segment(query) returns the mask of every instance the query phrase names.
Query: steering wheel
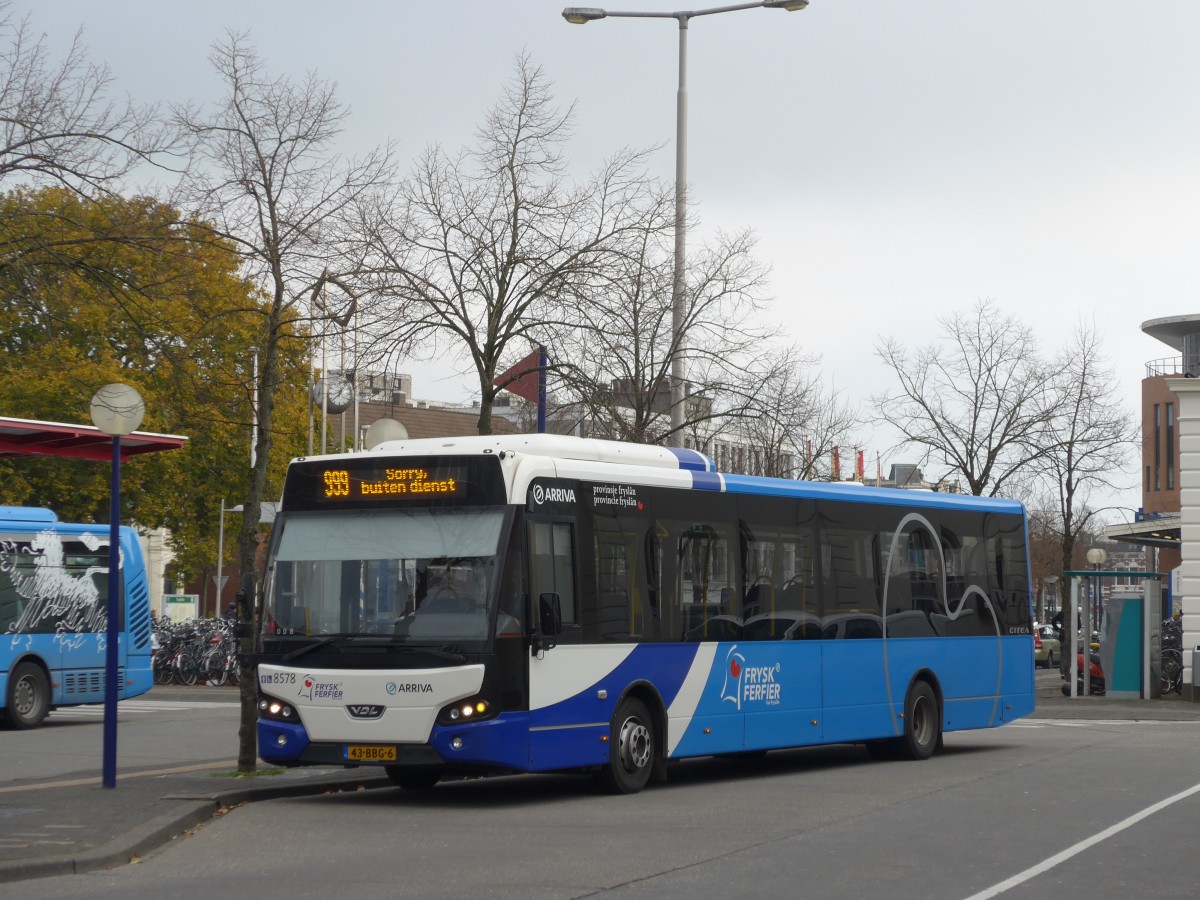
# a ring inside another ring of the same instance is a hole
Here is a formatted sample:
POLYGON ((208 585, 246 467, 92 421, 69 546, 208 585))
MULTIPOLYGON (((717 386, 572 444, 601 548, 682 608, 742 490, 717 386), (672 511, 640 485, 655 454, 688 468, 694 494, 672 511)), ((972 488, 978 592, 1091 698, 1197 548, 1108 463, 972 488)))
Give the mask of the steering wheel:
POLYGON ((432 605, 444 605, 448 603, 458 606, 461 602, 459 596, 453 587, 446 586, 440 586, 431 597, 429 601, 432 605))

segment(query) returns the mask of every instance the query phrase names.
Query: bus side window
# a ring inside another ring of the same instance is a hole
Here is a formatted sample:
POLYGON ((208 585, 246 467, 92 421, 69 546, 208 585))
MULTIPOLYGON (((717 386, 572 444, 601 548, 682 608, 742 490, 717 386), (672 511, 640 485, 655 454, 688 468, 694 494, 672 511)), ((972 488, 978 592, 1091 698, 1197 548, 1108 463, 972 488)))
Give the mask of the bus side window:
POLYGON ((530 558, 531 596, 537 598, 546 593, 558 594, 560 600, 562 624, 566 626, 577 626, 579 622, 574 573, 574 551, 573 528, 569 523, 547 522, 531 522, 529 527, 530 541, 530 558))

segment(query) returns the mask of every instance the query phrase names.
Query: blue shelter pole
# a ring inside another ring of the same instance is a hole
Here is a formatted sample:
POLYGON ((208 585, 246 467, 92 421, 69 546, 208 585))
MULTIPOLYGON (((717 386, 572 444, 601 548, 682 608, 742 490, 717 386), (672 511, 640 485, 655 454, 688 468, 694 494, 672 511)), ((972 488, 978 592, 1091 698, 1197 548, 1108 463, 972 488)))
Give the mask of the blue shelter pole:
POLYGON ((546 419, 547 395, 547 372, 548 358, 545 346, 539 346, 538 391, 538 433, 546 433, 547 425, 546 419))
POLYGON ((116 788, 117 726, 118 656, 120 601, 120 530, 120 435, 113 435, 110 520, 110 536, 106 636, 106 663, 104 705, 103 748, 103 788, 116 788))

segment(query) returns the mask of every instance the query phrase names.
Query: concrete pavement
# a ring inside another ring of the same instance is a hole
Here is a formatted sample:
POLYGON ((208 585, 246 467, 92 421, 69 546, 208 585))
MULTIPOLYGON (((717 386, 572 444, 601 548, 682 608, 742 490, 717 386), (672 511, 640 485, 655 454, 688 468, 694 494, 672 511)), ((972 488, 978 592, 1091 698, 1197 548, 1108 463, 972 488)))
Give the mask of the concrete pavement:
MULTIPOLYGON (((166 844, 234 806, 258 800, 386 787, 391 785, 379 768, 346 769, 337 767, 303 768, 243 779, 233 777, 234 762, 228 759, 187 765, 119 773, 116 789, 104 789, 94 773, 51 780, 12 780, 0 785, 0 883, 121 866, 166 844)), ((1200 721, 1200 704, 1184 702, 1176 696, 1153 701, 1113 700, 1103 697, 1063 698, 1057 673, 1038 672, 1036 718, 1053 718, 1200 721)))

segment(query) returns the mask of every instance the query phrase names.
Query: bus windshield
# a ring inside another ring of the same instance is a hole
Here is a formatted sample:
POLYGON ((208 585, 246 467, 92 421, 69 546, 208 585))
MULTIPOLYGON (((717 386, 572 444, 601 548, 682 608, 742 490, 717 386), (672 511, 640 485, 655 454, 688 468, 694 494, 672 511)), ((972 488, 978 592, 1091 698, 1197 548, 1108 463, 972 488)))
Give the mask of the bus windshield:
POLYGON ((273 567, 269 577, 264 628, 269 635, 291 636, 372 634, 397 636, 414 642, 481 641, 489 636, 494 615, 499 547, 506 514, 503 508, 425 508, 421 509, 347 510, 331 514, 294 513, 276 521, 273 567))

